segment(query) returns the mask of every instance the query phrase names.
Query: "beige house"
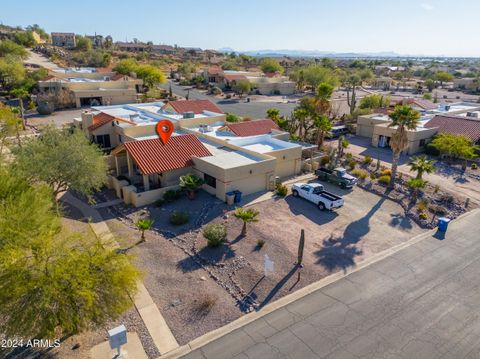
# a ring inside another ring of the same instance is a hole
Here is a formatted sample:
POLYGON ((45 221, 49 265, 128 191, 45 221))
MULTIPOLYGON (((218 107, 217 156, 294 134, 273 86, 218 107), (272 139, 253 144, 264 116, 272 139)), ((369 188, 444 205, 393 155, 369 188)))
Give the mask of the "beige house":
POLYGON ((74 33, 68 33, 52 32, 51 35, 52 45, 55 46, 73 48, 76 46, 76 42, 75 35, 74 33))
POLYGON ((454 89, 462 90, 466 90, 479 91, 480 89, 480 80, 476 78, 461 78, 459 79, 454 79, 453 81, 453 85, 454 89))
POLYGON ((44 81, 39 81, 40 93, 55 93, 61 90, 68 90, 72 95, 76 107, 82 107, 100 105, 112 105, 136 102, 137 98, 137 93, 141 90, 143 82, 142 80, 123 75, 118 74, 114 72, 105 72, 66 70, 62 72, 51 72, 50 76, 44 81))

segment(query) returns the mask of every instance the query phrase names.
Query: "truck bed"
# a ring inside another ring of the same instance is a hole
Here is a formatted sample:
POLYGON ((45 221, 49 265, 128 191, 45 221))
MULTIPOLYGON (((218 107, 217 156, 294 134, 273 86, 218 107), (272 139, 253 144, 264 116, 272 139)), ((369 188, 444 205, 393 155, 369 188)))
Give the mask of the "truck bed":
POLYGON ((327 199, 331 201, 336 201, 342 199, 341 197, 334 194, 330 192, 326 191, 321 191, 323 192, 318 193, 318 195, 327 199))

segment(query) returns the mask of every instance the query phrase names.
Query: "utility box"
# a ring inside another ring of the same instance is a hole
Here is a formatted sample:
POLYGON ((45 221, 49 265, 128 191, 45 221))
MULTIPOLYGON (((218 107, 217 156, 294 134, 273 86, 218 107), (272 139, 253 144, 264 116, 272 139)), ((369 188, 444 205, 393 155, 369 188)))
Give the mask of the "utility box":
POLYGON ((111 349, 117 349, 118 353, 119 355, 120 353, 120 349, 121 345, 123 345, 127 343, 127 331, 125 325, 121 325, 108 331, 109 339, 109 341, 111 349))

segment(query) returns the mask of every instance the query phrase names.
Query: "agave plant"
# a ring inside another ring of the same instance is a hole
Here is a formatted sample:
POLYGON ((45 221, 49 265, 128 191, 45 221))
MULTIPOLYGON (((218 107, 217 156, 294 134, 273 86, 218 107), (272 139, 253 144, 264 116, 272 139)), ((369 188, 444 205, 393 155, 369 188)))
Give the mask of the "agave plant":
POLYGON ((188 175, 181 176, 180 179, 180 187, 186 190, 188 194, 189 199, 194 199, 195 197, 195 192, 202 186, 204 182, 203 179, 202 179, 197 176, 193 174, 186 174, 188 175))

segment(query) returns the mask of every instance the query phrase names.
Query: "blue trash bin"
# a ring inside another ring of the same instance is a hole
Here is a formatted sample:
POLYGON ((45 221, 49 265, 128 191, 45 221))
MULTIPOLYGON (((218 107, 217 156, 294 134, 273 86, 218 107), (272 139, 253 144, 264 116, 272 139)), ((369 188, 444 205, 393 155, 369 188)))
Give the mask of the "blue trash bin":
POLYGON ((239 203, 241 202, 242 192, 241 192, 237 190, 236 190, 232 192, 236 193, 235 194, 235 197, 234 202, 238 204, 239 203))
POLYGON ((444 232, 446 232, 448 228, 448 225, 450 221, 450 219, 445 217, 442 217, 438 218, 438 230, 444 232))

